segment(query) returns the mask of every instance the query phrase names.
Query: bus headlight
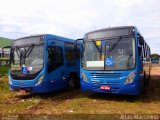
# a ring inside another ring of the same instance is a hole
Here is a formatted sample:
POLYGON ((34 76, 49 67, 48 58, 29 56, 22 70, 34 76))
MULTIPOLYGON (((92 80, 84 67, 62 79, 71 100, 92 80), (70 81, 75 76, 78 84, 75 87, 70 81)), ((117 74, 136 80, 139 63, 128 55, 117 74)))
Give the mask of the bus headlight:
POLYGON ((131 72, 128 76, 126 82, 125 80, 125 84, 132 83, 134 81, 135 73, 136 72, 131 72))
POLYGON ((41 84, 44 79, 44 75, 42 75, 38 80, 35 85, 37 85, 41 84))
POLYGON ((85 74, 85 73, 82 72, 82 77, 83 81, 88 82, 88 80, 85 74))

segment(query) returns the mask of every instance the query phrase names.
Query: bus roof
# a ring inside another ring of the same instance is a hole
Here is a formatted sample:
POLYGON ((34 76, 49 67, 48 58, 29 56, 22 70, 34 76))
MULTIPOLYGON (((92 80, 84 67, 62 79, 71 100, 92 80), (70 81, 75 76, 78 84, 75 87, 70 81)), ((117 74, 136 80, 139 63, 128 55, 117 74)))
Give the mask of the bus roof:
POLYGON ((116 27, 112 27, 104 28, 92 31, 91 31, 86 34, 90 33, 95 32, 108 30, 121 29, 125 29, 129 28, 127 29, 131 28, 129 29, 133 28, 137 28, 134 26, 120 26, 116 27))
POLYGON ((95 39, 107 38, 121 36, 135 35, 135 31, 137 31, 137 28, 134 26, 122 26, 118 27, 111 27, 97 30, 89 32, 85 34, 85 38, 89 40, 90 38, 90 40, 93 39, 95 39))
POLYGON ((68 38, 56 35, 50 34, 35 34, 37 35, 32 35, 19 38, 14 40, 15 41, 28 38, 35 37, 44 36, 49 38, 53 38, 57 40, 61 40, 66 41, 75 42, 75 40, 73 39, 68 38))
POLYGON ((49 38, 53 38, 57 40, 68 42, 75 42, 75 40, 73 39, 68 38, 60 36, 49 34, 44 34, 49 38))

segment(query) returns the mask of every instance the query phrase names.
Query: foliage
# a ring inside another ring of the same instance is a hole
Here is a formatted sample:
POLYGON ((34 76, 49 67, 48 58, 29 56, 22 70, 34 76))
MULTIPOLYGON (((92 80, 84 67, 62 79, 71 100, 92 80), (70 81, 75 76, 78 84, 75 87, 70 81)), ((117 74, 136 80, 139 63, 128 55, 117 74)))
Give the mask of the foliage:
POLYGON ((7 46, 10 46, 12 42, 10 39, 6 38, 0 37, 0 48, 7 46))
POLYGON ((151 55, 151 60, 153 61, 157 60, 155 61, 159 61, 160 57, 160 55, 155 53, 151 55))

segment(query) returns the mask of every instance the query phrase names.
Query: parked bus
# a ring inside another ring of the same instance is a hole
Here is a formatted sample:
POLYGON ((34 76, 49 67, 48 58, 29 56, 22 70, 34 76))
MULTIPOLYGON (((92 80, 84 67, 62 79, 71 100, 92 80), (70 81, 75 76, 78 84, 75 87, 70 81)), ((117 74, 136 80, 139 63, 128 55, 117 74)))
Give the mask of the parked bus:
POLYGON ((136 27, 132 26, 127 26, 123 27, 115 27, 104 29, 98 30, 85 34, 83 41, 83 50, 81 64, 81 75, 80 73, 81 88, 83 91, 87 91, 107 93, 123 94, 130 95, 139 95, 143 87, 149 83, 150 73, 151 68, 150 63, 150 49, 149 47, 136 27))
POLYGON ((62 88, 66 88, 70 90, 71 90, 77 87, 79 82, 80 63, 79 62, 79 53, 78 46, 76 50, 75 47, 75 40, 70 39, 54 35, 44 34, 45 35, 32 36, 21 38, 14 41, 11 46, 10 58, 9 79, 10 90, 18 91, 22 92, 43 93, 51 92, 62 88))
POLYGON ((9 62, 9 58, 6 56, 8 56, 8 52, 6 55, 6 51, 9 51, 8 47, 9 48, 11 47, 7 46, 5 47, 3 47, 1 51, 0 64, 0 76, 4 75, 8 73, 9 62))
POLYGON ((10 58, 0 58, 0 76, 3 75, 4 75, 8 73, 9 59, 10 58))
POLYGON ((158 54, 155 54, 151 55, 151 60, 152 64, 158 64, 160 59, 159 55, 158 54))

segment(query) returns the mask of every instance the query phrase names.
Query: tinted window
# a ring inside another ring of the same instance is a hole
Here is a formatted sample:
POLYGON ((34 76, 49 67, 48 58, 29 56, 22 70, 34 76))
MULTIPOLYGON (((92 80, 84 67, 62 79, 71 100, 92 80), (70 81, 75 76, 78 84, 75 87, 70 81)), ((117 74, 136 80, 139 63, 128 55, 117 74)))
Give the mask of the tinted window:
POLYGON ((63 65, 63 57, 62 48, 53 46, 49 47, 48 48, 48 72, 50 72, 59 67, 62 65, 63 65))
POLYGON ((65 56, 67 61, 73 61, 77 59, 77 56, 79 56, 78 52, 80 51, 78 51, 76 54, 76 50, 73 43, 65 43, 65 56))

